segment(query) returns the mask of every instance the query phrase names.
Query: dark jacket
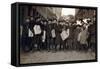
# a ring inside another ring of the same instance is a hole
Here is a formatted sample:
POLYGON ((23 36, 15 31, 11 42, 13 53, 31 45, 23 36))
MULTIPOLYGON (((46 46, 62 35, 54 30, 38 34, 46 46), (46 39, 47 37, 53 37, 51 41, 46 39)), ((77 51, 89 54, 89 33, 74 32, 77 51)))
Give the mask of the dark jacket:
POLYGON ((23 25, 22 36, 24 38, 28 37, 28 23, 24 23, 23 25))
POLYGON ((95 39, 96 35, 95 32, 96 34, 95 24, 92 25, 91 24, 88 28, 89 36, 89 41, 93 43, 95 43, 95 39))
POLYGON ((60 34, 62 30, 62 26, 59 24, 57 25, 56 26, 56 38, 55 42, 56 44, 60 44, 61 40, 61 38, 60 34))

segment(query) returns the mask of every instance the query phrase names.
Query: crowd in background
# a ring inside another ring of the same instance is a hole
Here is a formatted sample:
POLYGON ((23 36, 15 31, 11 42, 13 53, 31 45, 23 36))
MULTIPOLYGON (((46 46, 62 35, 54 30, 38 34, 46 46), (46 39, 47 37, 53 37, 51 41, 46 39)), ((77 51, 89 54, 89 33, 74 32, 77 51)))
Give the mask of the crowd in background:
POLYGON ((20 29, 21 33, 20 40, 21 49, 26 52, 33 51, 56 51, 54 52, 61 51, 73 50, 80 51, 86 51, 90 50, 94 51, 95 49, 95 42, 96 44, 95 40, 96 36, 95 32, 96 34, 95 20, 91 19, 88 18, 86 22, 82 19, 78 19, 77 21, 77 19, 73 22, 68 22, 64 20, 60 20, 55 18, 47 18, 47 19, 42 16, 37 16, 35 17, 31 16, 27 16, 26 18, 25 16, 24 23, 21 24, 20 29), (77 22, 78 20, 80 23, 79 25, 77 22))

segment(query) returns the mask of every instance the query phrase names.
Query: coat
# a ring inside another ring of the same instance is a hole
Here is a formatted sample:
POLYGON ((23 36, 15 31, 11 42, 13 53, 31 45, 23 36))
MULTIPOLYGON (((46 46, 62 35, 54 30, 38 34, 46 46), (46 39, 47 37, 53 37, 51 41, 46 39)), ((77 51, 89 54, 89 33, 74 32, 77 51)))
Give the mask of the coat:
POLYGON ((78 36, 78 39, 77 39, 80 43, 81 44, 87 44, 88 32, 87 30, 84 30, 80 32, 78 36))
POLYGON ((80 32, 80 28, 76 28, 73 32, 73 36, 74 34, 73 38, 74 42, 77 42, 78 40, 77 41, 78 37, 78 36, 80 32))
POLYGON ((60 25, 56 25, 56 38, 55 42, 56 44, 60 44, 61 40, 61 38, 60 34, 62 29, 60 25))
POLYGON ((91 43, 95 43, 95 39, 96 35, 95 33, 96 27, 95 29, 95 24, 91 25, 88 27, 89 36, 89 39, 88 39, 91 43))

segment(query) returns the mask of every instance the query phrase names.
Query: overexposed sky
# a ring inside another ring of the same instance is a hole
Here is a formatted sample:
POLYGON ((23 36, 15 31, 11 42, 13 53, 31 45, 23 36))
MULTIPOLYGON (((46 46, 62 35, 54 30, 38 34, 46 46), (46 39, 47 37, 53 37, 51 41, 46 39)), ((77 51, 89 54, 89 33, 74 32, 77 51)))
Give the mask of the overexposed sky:
POLYGON ((73 8, 62 8, 62 15, 61 13, 62 17, 64 15, 73 15, 74 17, 75 13, 75 9, 73 8))

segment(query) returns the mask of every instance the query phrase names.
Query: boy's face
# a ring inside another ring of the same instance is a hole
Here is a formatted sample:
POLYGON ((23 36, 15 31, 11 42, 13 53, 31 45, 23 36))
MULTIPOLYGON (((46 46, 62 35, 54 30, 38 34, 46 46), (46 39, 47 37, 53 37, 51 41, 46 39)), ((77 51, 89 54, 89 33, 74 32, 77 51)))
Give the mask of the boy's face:
POLYGON ((40 22, 43 24, 43 21, 40 22))
POLYGON ((88 23, 91 25, 94 23, 92 22, 88 23))
POLYGON ((34 20, 32 16, 30 19, 33 20, 34 20))
POLYGON ((56 23, 56 20, 54 20, 53 23, 56 23))
POLYGON ((24 20, 27 22, 30 22, 30 20, 28 19, 24 20))
POLYGON ((45 21, 42 23, 45 25, 48 23, 45 21))
POLYGON ((63 25, 63 22, 60 22, 61 25, 63 25))
POLYGON ((83 31, 83 28, 81 26, 81 31, 83 31))
POLYGON ((95 16, 93 19, 94 23, 96 20, 95 16))
POLYGON ((52 21, 48 21, 49 25, 51 22, 52 21))
POLYGON ((71 23, 69 23, 69 26, 71 26, 71 23))
POLYGON ((67 22, 66 25, 67 26, 68 26, 67 22))
POLYGON ((36 22, 40 21, 40 19, 39 17, 36 21, 38 21, 36 22))
POLYGON ((77 29, 80 29, 79 25, 78 27, 77 25, 77 29))
POLYGON ((83 27, 86 27, 86 24, 84 24, 83 27))

